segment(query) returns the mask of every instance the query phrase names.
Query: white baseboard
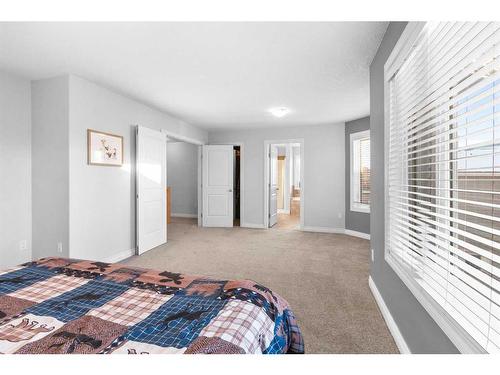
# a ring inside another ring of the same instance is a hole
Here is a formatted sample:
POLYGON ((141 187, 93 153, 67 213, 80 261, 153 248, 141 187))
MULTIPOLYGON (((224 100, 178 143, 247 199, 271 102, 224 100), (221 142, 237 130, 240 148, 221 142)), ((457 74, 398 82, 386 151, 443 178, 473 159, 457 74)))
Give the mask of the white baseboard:
MULTIPOLYGON (((342 228, 324 227, 308 226, 304 226, 299 230, 307 232, 327 233, 338 234, 344 234, 364 239, 370 240, 370 234, 360 232, 346 229, 342 228)), ((261 229, 265 229, 265 226, 263 224, 247 223, 241 222, 240 227, 261 229)))
POLYGON ((321 227, 306 226, 305 226, 301 228, 302 231, 309 232, 328 233, 340 234, 344 234, 345 230, 342 228, 321 227))
POLYGON ((197 218, 198 216, 197 214, 193 214, 179 213, 171 213, 171 217, 188 218, 197 218))
POLYGON ((342 228, 322 227, 309 226, 305 226, 300 230, 307 232, 329 233, 336 234, 344 234, 357 237, 364 239, 370 240, 370 234, 354 231, 342 228))
POLYGON ((389 330, 392 335, 399 350, 401 354, 412 354, 398 327, 392 316, 371 276, 370 275, 368 280, 370 289, 377 303, 387 325, 389 330))
POLYGON ((131 250, 126 250, 109 257, 104 260, 104 262, 109 263, 115 263, 125 259, 134 255, 135 255, 135 249, 129 249, 131 250))
POLYGON ((348 235, 361 238, 364 239, 370 240, 370 234, 365 233, 351 230, 347 229, 345 229, 345 234, 348 235))
POLYGON ((265 226, 263 224, 259 224, 251 223, 241 222, 240 225, 240 227, 246 228, 259 229, 265 229, 265 226))

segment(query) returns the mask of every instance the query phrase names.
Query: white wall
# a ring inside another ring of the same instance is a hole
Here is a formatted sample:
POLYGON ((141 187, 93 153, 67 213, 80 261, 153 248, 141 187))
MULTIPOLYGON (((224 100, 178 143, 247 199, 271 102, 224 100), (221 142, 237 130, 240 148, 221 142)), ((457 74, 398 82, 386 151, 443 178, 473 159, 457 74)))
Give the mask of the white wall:
MULTIPOLYGON (((138 124, 206 142, 215 143, 244 142, 244 211, 243 224, 263 225, 264 220, 264 196, 263 177, 265 140, 304 139, 305 195, 304 226, 331 229, 344 228, 344 174, 338 172, 344 169, 344 123, 302 127, 289 127, 217 132, 208 133, 204 131, 114 92, 75 76, 64 76, 32 83, 33 220, 33 257, 54 255, 111 261, 130 253, 135 246, 135 180, 133 163, 135 158, 135 139, 134 126, 138 124), (124 139, 124 164, 121 168, 91 166, 87 165, 86 131, 88 127, 121 135, 124 139), (57 253, 57 242, 63 242, 63 253, 57 253)), ((29 84, 25 82, 28 100, 20 110, 25 117, 27 133, 21 136, 23 142, 29 142, 29 84)), ((29 198, 30 182, 26 180, 24 194, 29 198)), ((6 107, 16 108, 11 102, 6 107)), ((12 197, 12 193, 5 193, 4 196, 12 197)), ((19 263, 18 259, 10 263, 19 263)), ((25 147, 29 151, 29 143, 25 147)))
POLYGON ((0 268, 11 266, 31 260, 31 125, 31 103, 30 84, 28 80, 5 73, 0 71, 0 268), (19 245, 23 239, 27 244, 27 250, 21 251, 19 245))
POLYGON ((209 133, 209 144, 240 142, 244 143, 243 157, 244 169, 244 203, 245 211, 242 225, 264 225, 264 140, 304 139, 304 173, 305 202, 304 227, 310 227, 328 229, 344 229, 345 192, 344 169, 344 123, 326 125, 290 127, 281 127, 233 131, 218 131, 209 133))
MULTIPOLYGON (((58 256, 106 261, 114 261, 131 254, 135 246, 135 124, 193 139, 203 143, 207 141, 207 132, 183 122, 155 109, 75 76, 64 76, 32 82, 33 166, 33 257, 58 256), (90 128, 124 136, 124 165, 120 167, 91 166, 87 164, 87 131, 90 128), (63 252, 57 252, 57 242, 62 242, 63 252)), ((28 117, 30 112, 28 103, 28 117)))
POLYGON ((70 251, 71 257, 112 261, 131 253, 135 246, 135 179, 133 162, 135 162, 135 137, 134 128, 136 124, 158 130, 163 129, 178 135, 196 139, 204 143, 208 137, 206 132, 149 107, 78 77, 70 76, 70 119, 69 123, 70 177, 70 251), (86 132, 88 128, 95 129, 124 136, 124 165, 120 167, 91 166, 87 164, 87 145, 86 132))
POLYGON ((197 216, 198 212, 198 154, 198 146, 183 142, 169 142, 167 149, 167 183, 171 188, 171 211, 172 215, 179 214, 193 215, 197 216))
POLYGON ((57 77, 57 78, 35 81, 31 83, 32 95, 32 162, 33 238, 33 258, 36 259, 47 256, 69 256, 69 178, 68 117, 69 113, 68 92, 69 82, 67 77, 57 77), (62 243, 62 252, 58 252, 58 243, 62 243))

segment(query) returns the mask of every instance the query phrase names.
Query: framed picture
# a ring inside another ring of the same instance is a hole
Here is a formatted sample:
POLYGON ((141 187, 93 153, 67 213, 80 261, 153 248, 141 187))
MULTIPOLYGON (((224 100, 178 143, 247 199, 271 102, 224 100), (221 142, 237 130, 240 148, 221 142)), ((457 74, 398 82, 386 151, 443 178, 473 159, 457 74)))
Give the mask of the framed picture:
POLYGON ((88 164, 92 165, 113 166, 122 166, 123 162, 123 137, 121 136, 89 129, 87 130, 88 164))

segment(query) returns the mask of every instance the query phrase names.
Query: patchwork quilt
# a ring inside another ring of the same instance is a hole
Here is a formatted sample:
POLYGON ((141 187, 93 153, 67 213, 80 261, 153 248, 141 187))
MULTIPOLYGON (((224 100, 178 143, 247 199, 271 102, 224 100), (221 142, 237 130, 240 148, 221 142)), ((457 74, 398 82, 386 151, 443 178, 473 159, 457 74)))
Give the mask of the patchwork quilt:
POLYGON ((202 353, 265 353, 304 353, 303 339, 295 318, 286 301, 271 290, 250 280, 218 280, 170 272, 136 268, 118 264, 57 258, 43 258, 0 273, 0 353, 101 353, 105 354, 202 353))

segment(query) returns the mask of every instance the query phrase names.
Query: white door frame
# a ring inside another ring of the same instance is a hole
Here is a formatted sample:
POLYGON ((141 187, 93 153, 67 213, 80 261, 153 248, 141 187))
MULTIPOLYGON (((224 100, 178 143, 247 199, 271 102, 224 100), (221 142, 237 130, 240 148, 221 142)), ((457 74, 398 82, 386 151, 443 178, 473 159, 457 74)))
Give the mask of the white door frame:
POLYGON ((269 206, 268 219, 268 227, 272 227, 277 224, 278 218, 278 198, 280 186, 279 185, 279 161, 278 157, 279 151, 279 145, 273 144, 268 147, 269 171, 268 175, 270 179, 268 185, 269 196, 268 199, 269 206))
POLYGON ((264 141, 264 228, 269 230, 269 176, 270 172, 269 170, 270 166, 269 159, 269 148, 271 144, 283 144, 296 143, 300 144, 300 177, 301 181, 300 204, 300 230, 304 229, 304 211, 305 203, 304 194, 305 190, 304 169, 304 138, 298 139, 289 139, 267 140, 264 141))
POLYGON ((197 190, 197 204, 198 208, 197 217, 197 225, 202 227, 202 203, 203 205, 202 196, 202 167, 201 162, 202 146, 206 143, 193 138, 188 137, 171 132, 161 128, 161 132, 165 133, 167 138, 173 139, 198 146, 198 163, 197 169, 198 173, 197 190))
MULTIPOLYGON (((283 195, 284 200, 282 209, 277 209, 278 213, 291 214, 290 208, 291 210, 290 203, 291 193, 290 189, 291 165, 291 144, 284 144, 285 148, 285 162, 284 169, 285 167, 284 179, 283 186, 284 184, 283 195)), ((278 161, 279 163, 279 158, 278 161)))
MULTIPOLYGON (((221 142, 209 143, 209 145, 231 145, 240 147, 240 227, 246 227, 244 220, 244 142, 237 141, 233 142, 221 142)), ((200 146, 199 157, 199 165, 201 165, 202 159, 201 161, 202 153, 202 149, 200 146)), ((202 178, 202 168, 199 171, 199 179, 200 183, 199 186, 201 186, 202 178)), ((201 213, 199 213, 199 225, 202 225, 201 217, 201 213)), ((203 195, 202 193, 202 189, 200 189, 201 200, 203 195)))

